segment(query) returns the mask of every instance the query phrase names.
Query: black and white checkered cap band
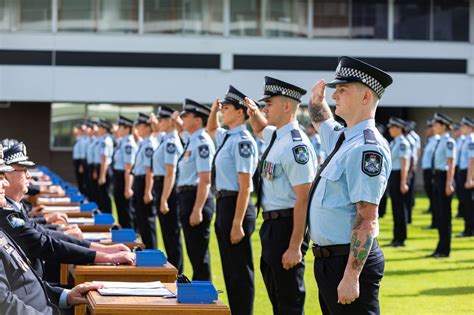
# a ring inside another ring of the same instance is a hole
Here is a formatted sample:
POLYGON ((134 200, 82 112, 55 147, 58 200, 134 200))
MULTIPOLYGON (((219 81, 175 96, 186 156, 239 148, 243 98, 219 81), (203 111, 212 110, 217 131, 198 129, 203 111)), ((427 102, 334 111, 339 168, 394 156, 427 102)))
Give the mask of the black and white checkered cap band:
POLYGON ((350 68, 346 67, 340 67, 336 73, 335 74, 336 77, 349 77, 358 78, 360 81, 368 86, 381 98, 384 92, 384 88, 380 82, 371 76, 357 69, 350 68))
POLYGON ((245 100, 243 98, 236 94, 232 93, 227 93, 225 97, 226 98, 232 100, 233 100, 239 104, 243 106, 246 106, 245 100))
POLYGON ((25 153, 21 152, 18 152, 14 154, 5 158, 4 161, 6 165, 14 164, 18 162, 21 162, 28 161, 28 157, 23 154, 25 153))
POLYGON ((302 98, 303 94, 297 91, 284 87, 277 85, 265 85, 265 95, 267 91, 271 93, 276 93, 296 99, 300 100, 302 98))
POLYGON ((208 115, 210 114, 210 110, 202 107, 190 104, 185 104, 184 109, 184 111, 196 111, 203 114, 208 115))

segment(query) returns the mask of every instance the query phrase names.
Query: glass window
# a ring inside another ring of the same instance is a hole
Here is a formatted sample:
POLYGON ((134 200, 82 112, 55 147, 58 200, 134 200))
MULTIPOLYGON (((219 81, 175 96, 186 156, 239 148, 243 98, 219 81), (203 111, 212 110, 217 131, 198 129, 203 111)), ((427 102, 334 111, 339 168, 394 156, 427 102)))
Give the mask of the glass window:
POLYGON ((7 0, 0 0, 0 31, 10 31, 11 29, 11 16, 13 16, 11 9, 11 2, 7 0))
POLYGON ((313 37, 350 37, 349 18, 349 0, 314 0, 313 23, 313 37))
POLYGON ((144 0, 145 7, 144 26, 145 32, 166 33, 206 34, 223 35, 223 0, 144 0))
POLYGON ((463 41, 469 41, 469 0, 434 0, 434 25, 433 36, 434 40, 463 41))
POLYGON ((264 36, 275 37, 307 37, 307 0, 274 0, 272 1, 267 1, 265 11, 265 21, 264 26, 265 32, 264 36))
POLYGON ((387 0, 383 1, 379 0, 352 0, 352 18, 351 37, 356 38, 376 38, 387 39, 388 29, 388 7, 387 0))
POLYGON ((58 103, 53 103, 51 110, 51 134, 50 144, 52 148, 64 148, 71 147, 74 143, 74 139, 72 132, 75 125, 83 120, 86 116, 86 104, 58 103))
POLYGON ((420 40, 426 40, 430 39, 430 0, 395 0, 394 9, 394 38, 397 39, 420 40))
POLYGON ((238 1, 231 1, 230 8, 230 35, 249 36, 262 36, 261 23, 261 14, 262 0, 240 0, 238 1))
POLYGON ((18 0, 17 3, 17 12, 18 22, 16 26, 16 30, 25 31, 51 31, 51 7, 52 5, 51 0, 18 0))
POLYGON ((113 32, 138 32, 138 1, 134 0, 101 0, 100 3, 98 25, 98 31, 113 32))
POLYGON ((95 0, 83 0, 79 1, 75 0, 58 0, 58 31, 96 31, 97 27, 96 23, 97 1, 95 0))

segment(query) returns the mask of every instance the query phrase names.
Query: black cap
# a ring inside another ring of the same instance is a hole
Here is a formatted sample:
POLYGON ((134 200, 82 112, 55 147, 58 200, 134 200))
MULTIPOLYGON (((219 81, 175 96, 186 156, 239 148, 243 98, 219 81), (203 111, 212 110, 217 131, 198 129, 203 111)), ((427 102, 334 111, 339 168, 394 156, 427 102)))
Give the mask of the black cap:
POLYGON ((4 160, 7 165, 17 164, 30 167, 35 166, 35 163, 29 160, 29 157, 27 156, 26 147, 24 143, 20 142, 3 151, 4 156, 4 160))
POLYGON ((184 102, 183 107, 183 111, 179 115, 183 115, 187 113, 193 113, 198 115, 209 116, 211 111, 211 108, 205 105, 203 105, 197 102, 190 99, 185 99, 184 102))
POLYGON ((390 117, 387 126, 389 128, 394 126, 397 127, 404 129, 406 127, 406 123, 403 119, 396 117, 390 117))
POLYGON ((258 101, 263 101, 274 96, 283 96, 288 97, 301 103, 302 96, 306 94, 306 90, 291 84, 271 77, 265 76, 264 96, 258 101))
POLYGON ((472 118, 466 117, 462 117, 461 124, 468 125, 466 126, 473 127, 474 129, 474 120, 470 119, 472 118))
POLYGON ((130 119, 121 115, 119 115, 117 122, 118 125, 120 126, 133 127, 133 120, 130 119))
POLYGON ((11 172, 14 170, 12 167, 6 164, 5 163, 4 159, 3 148, 2 144, 0 144, 0 173, 11 172))
POLYGON ((100 119, 98 125, 100 127, 106 129, 110 131, 110 130, 112 127, 112 125, 108 121, 104 119, 100 119))
POLYGON ((459 130, 461 128, 461 124, 454 122, 452 125, 452 129, 455 130, 459 130))
POLYGON ((453 122, 451 118, 443 114, 439 113, 435 113, 433 117, 433 121, 435 122, 439 122, 446 125, 446 126, 451 127, 451 126, 453 122))
POLYGON ((325 85, 331 88, 335 88, 337 84, 341 84, 355 82, 359 82, 364 84, 370 88, 381 98, 385 90, 393 81, 390 75, 382 70, 360 60, 355 58, 343 56, 339 58, 339 62, 336 71, 334 80, 325 85))
POLYGON ((160 106, 158 109, 157 114, 158 118, 171 118, 172 115, 174 111, 172 108, 165 106, 160 106))
POLYGON ((224 98, 221 102, 223 104, 231 104, 246 109, 247 107, 245 100, 247 96, 241 92, 231 85, 230 85, 228 90, 224 98))
POLYGON ((149 115, 139 112, 135 121, 135 124, 150 124, 150 119, 149 115))

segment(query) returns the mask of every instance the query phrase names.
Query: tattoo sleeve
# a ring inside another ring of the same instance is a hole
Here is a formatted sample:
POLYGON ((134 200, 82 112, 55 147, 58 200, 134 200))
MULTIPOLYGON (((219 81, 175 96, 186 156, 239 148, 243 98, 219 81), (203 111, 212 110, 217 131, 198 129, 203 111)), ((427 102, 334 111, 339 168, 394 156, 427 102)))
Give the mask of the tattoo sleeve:
POLYGON ((368 207, 373 207, 374 205, 364 202, 358 202, 357 205, 357 213, 355 222, 352 231, 352 238, 350 246, 350 255, 352 255, 352 262, 351 266, 353 270, 359 272, 361 271, 368 256, 372 247, 374 239, 374 231, 371 227, 374 219, 376 220, 376 216, 368 215, 365 213, 364 208, 368 207))
POLYGON ((313 104, 310 99, 310 102, 308 107, 308 111, 311 119, 313 123, 319 123, 328 119, 332 117, 333 116, 331 111, 325 99, 320 103, 318 104, 313 104))

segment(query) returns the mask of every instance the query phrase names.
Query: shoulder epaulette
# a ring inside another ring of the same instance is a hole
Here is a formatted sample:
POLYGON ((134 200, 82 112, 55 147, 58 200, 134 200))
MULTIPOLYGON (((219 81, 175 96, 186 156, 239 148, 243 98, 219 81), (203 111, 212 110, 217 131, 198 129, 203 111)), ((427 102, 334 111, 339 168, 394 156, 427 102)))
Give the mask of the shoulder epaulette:
POLYGON ((363 133, 364 133, 364 136, 365 144, 377 144, 377 142, 374 131, 370 129, 365 129, 363 133))
POLYGON ((245 131, 240 131, 241 138, 244 139, 248 139, 249 137, 246 133, 245 131))
POLYGON ((298 129, 295 129, 291 130, 291 132, 292 138, 294 142, 298 141, 302 141, 302 138, 299 130, 298 129))

